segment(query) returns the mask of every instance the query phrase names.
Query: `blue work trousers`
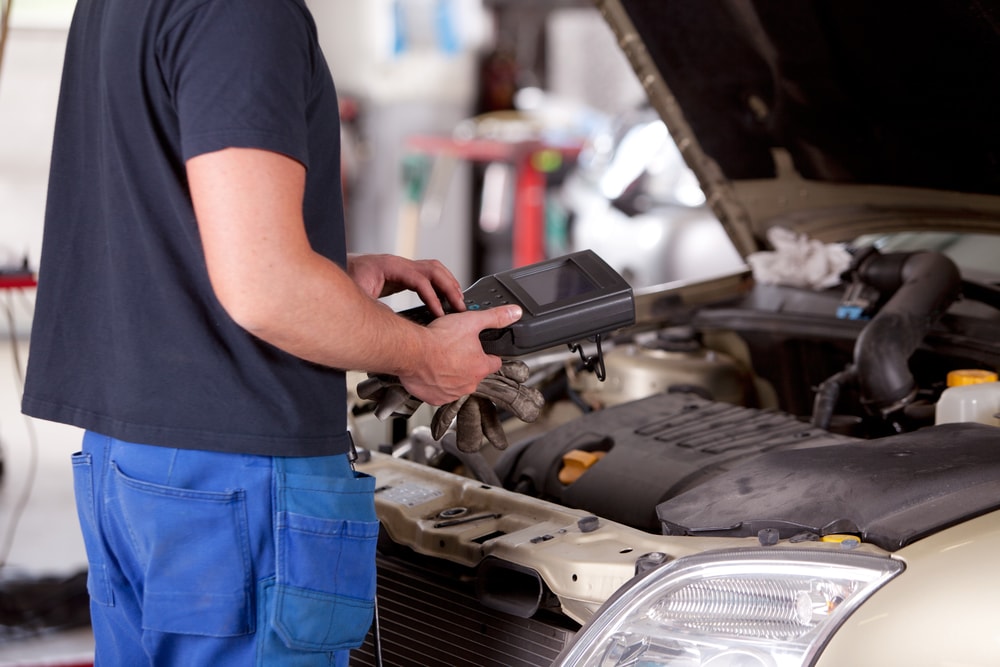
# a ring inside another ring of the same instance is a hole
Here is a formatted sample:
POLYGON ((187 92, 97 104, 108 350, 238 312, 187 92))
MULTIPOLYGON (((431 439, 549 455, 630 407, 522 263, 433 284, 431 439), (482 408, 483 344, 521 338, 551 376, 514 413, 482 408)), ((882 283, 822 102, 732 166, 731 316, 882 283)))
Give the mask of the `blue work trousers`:
POLYGON ((353 471, 345 455, 301 458, 240 455, 132 444, 87 431, 81 451, 73 455, 76 501, 89 563, 88 578, 97 667, 215 667, 348 665, 348 650, 361 644, 373 618, 375 586, 375 551, 378 529, 373 500, 374 478, 353 471))

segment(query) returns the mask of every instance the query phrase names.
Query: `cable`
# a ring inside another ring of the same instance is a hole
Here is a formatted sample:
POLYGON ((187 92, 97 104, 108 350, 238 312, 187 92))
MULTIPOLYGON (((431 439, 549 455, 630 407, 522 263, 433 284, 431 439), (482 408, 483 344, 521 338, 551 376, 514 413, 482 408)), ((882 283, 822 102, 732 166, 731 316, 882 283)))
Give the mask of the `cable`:
MULTIPOLYGON (((34 425, 30 418, 25 415, 24 419, 28 435, 29 451, 28 471, 24 485, 12 511, 9 524, 5 530, 0 548, 0 568, 6 567, 8 559, 18 527, 32 493, 37 476, 38 460, 38 443, 34 425)), ((12 352, 18 396, 23 395, 24 383, 24 372, 17 339, 12 296, 8 295, 5 305, 5 311, 9 332, 9 342, 12 352)))

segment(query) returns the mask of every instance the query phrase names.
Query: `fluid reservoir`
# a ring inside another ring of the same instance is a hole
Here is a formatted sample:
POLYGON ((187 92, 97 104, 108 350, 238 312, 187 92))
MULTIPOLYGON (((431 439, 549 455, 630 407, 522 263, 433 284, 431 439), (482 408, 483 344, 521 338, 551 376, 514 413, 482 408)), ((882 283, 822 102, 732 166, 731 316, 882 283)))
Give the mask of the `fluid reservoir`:
POLYGON ((974 369, 964 369, 949 372, 947 379, 948 388, 943 392, 936 406, 936 424, 959 422, 976 422, 1000 427, 1000 383, 996 372, 974 369))

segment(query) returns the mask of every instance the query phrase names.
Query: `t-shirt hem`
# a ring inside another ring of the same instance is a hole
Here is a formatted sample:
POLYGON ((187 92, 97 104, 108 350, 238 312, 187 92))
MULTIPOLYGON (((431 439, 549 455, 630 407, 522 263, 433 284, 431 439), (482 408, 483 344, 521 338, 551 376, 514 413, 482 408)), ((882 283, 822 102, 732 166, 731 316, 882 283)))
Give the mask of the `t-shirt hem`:
POLYGON ((128 442, 183 449, 266 456, 287 456, 291 457, 322 456, 344 454, 351 450, 351 438, 347 430, 320 436, 293 436, 239 433, 222 433, 200 429, 155 425, 136 424, 77 408, 56 404, 26 395, 22 400, 22 412, 31 417, 66 424, 128 442))

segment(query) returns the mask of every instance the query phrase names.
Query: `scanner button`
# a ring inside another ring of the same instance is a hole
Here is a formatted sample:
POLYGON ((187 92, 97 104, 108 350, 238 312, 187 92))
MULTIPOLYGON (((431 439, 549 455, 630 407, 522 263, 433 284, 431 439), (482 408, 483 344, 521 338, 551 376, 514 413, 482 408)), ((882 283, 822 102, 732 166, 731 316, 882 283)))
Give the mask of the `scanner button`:
POLYGON ((471 310, 478 310, 480 309, 480 305, 476 303, 469 303, 468 305, 468 309, 471 310))

